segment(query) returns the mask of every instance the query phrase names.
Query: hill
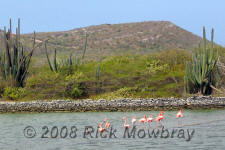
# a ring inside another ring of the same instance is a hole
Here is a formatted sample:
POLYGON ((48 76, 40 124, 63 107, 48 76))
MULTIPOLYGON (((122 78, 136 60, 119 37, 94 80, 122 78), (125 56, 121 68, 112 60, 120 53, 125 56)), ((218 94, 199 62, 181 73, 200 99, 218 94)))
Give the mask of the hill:
MULTIPOLYGON (((99 56, 109 56, 123 54, 145 54, 150 52, 154 50, 161 50, 178 48, 191 50, 194 46, 198 45, 201 40, 201 38, 177 26, 170 22, 166 21, 152 21, 148 22, 131 23, 121 24, 106 24, 75 29, 67 31, 57 32, 48 32, 36 33, 37 37, 37 42, 40 42, 44 40, 49 39, 49 48, 53 50, 57 46, 58 51, 64 53, 62 54, 73 52, 78 55, 81 52, 84 40, 84 34, 86 31, 89 35, 88 39, 87 54, 88 58, 95 58, 99 56)), ((32 34, 23 34, 23 41, 27 47, 31 46, 31 40, 32 34)), ((44 53, 43 49, 36 50, 36 56, 44 53)))

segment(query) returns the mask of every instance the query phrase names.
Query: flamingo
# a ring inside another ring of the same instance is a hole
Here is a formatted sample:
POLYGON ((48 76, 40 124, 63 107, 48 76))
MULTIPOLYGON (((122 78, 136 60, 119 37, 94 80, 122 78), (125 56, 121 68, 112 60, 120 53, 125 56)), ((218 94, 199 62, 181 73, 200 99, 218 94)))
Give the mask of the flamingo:
POLYGON ((108 129, 111 125, 108 119, 109 118, 105 118, 104 120, 105 124, 105 128, 107 128, 108 129))
POLYGON ((181 108, 177 114, 176 113, 176 118, 178 118, 178 126, 182 126, 182 122, 180 120, 181 117, 183 117, 183 110, 181 108))
POLYGON ((161 111, 160 112, 160 113, 158 117, 156 119, 157 122, 159 122, 164 119, 163 113, 165 112, 161 111))
POLYGON ((147 118, 145 114, 144 117, 144 118, 139 119, 139 122, 142 123, 146 123, 147 122, 147 118))
POLYGON ((136 116, 133 116, 132 122, 133 126, 136 122, 136 116))
POLYGON ((99 124, 99 132, 103 132, 105 129, 103 127, 103 123, 101 121, 99 124))
POLYGON ((127 118, 125 117, 123 117, 124 123, 124 128, 130 128, 130 125, 125 122, 127 122, 127 118))
POLYGON ((183 117, 183 110, 181 108, 177 114, 176 113, 176 118, 180 118, 183 117))
POLYGON ((149 118, 147 118, 147 122, 152 122, 153 120, 152 115, 151 113, 149 118))

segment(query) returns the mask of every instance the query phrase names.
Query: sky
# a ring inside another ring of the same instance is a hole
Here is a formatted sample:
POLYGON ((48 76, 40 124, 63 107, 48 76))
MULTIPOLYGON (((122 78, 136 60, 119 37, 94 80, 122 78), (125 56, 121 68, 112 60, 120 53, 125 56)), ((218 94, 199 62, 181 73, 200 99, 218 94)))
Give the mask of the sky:
POLYGON ((207 30, 207 35, 209 38, 211 28, 215 29, 215 42, 224 46, 225 46, 225 0, 147 0, 1 0, 0 19, 0 29, 9 25, 9 18, 12 18, 13 24, 16 27, 17 17, 21 18, 21 33, 30 33, 34 31, 39 32, 61 31, 70 30, 75 28, 84 27, 92 25, 126 23, 131 22, 154 21, 169 21, 197 35, 202 36, 202 27, 205 26, 207 30))

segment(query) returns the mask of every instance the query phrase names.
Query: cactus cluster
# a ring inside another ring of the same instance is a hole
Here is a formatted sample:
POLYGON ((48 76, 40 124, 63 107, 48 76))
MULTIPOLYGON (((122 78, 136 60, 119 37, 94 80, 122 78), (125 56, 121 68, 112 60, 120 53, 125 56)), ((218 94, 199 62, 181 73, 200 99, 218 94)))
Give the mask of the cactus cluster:
MULTIPOLYGON (((72 54, 72 52, 69 57, 69 58, 62 59, 58 61, 57 60, 57 52, 56 48, 54 51, 54 55, 53 62, 50 61, 49 55, 47 49, 47 42, 45 42, 45 52, 46 56, 49 66, 50 70, 54 72, 58 72, 59 71, 61 67, 73 67, 74 69, 78 69, 77 68, 80 63, 80 58, 74 57, 73 59, 72 54)), ((87 39, 88 35, 89 34, 85 33, 85 40, 83 48, 82 56, 81 57, 82 63, 84 62, 85 52, 86 54, 87 43, 87 39)))
POLYGON ((65 67, 63 66, 67 67, 66 66, 72 67, 76 70, 77 69, 80 62, 80 59, 75 56, 76 57, 72 57, 72 52, 69 57, 70 58, 62 59, 61 59, 59 63, 61 67, 62 66, 65 67))
POLYGON ((8 82, 10 82, 11 86, 19 87, 23 87, 24 86, 24 82, 26 78, 28 73, 28 69, 31 61, 31 58, 36 47, 35 42, 35 33, 34 31, 33 44, 33 48, 27 53, 24 52, 24 49, 22 44, 20 40, 20 19, 18 19, 18 26, 16 29, 16 34, 12 34, 12 22, 10 18, 10 27, 7 32, 5 26, 4 29, 4 33, 2 39, 3 39, 4 51, 3 49, 0 55, 0 71, 2 78, 8 82))
POLYGON ((196 93, 200 92, 202 96, 203 95, 210 95, 212 92, 213 88, 216 84, 217 80, 216 81, 217 73, 218 66, 217 68, 218 55, 218 51, 217 49, 217 53, 214 47, 214 40, 213 42, 214 35, 214 31, 212 28, 211 35, 211 40, 210 47, 207 43, 205 27, 203 27, 203 45, 199 45, 199 47, 194 49, 193 57, 191 62, 187 62, 186 67, 185 84, 185 88, 186 92, 191 93, 196 93))

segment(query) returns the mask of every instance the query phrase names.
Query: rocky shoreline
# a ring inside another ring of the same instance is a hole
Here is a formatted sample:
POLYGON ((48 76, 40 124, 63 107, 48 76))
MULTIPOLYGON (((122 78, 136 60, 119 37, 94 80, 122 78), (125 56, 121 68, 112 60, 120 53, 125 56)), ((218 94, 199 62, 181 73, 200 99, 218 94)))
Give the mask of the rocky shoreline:
POLYGON ((131 98, 112 100, 106 100, 102 99, 98 100, 64 100, 42 101, 16 102, 0 102, 0 113, 17 112, 56 112, 60 111, 75 112, 98 111, 136 111, 159 110, 175 110, 180 108, 191 109, 206 109, 221 108, 225 108, 225 97, 214 97, 208 96, 210 97, 200 97, 178 98, 173 98, 139 99, 131 99, 131 98))

